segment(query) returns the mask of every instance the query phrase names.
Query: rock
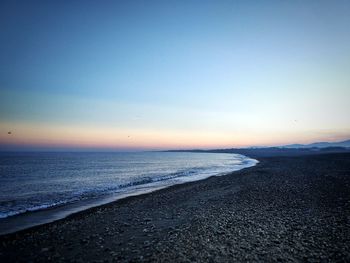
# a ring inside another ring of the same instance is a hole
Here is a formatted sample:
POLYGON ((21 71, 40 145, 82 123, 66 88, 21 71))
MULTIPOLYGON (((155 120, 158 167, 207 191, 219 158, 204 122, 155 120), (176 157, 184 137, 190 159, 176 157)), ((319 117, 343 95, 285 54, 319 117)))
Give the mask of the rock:
POLYGON ((48 252, 49 250, 49 248, 45 247, 41 249, 41 252, 48 252))

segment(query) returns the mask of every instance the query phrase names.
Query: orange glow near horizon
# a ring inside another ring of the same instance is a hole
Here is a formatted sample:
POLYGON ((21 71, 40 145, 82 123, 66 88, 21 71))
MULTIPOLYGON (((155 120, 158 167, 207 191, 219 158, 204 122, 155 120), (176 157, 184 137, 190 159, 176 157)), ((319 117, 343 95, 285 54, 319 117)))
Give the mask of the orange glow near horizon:
POLYGON ((101 5, 96 1, 82 2, 72 5, 53 3, 8 1, 12 4, 3 4, 2 33, 5 41, 1 41, 0 100, 0 150, 70 148, 120 150, 140 150, 274 146, 299 143, 304 144, 322 141, 342 141, 350 138, 350 1, 287 1, 267 1, 253 4, 248 1, 206 1, 206 5, 195 1, 156 1, 150 5, 136 4, 132 1, 110 1, 101 5))
POLYGON ((296 134, 277 133, 279 132, 270 133, 266 132, 252 133, 237 132, 233 134, 228 132, 224 133, 199 131, 183 132, 185 131, 155 130, 134 130, 130 129, 106 128, 67 126, 61 126, 7 123, 0 126, 0 143, 4 145, 11 145, 19 147, 32 146, 40 147, 63 148, 72 147, 79 148, 127 149, 167 149, 216 148, 224 148, 258 146, 274 146, 293 143, 311 143, 320 140, 336 141, 349 138, 346 133, 335 136, 329 136, 327 133, 321 134, 317 137, 311 133, 296 134), (8 134, 9 129, 5 127, 11 127, 11 134, 8 134))

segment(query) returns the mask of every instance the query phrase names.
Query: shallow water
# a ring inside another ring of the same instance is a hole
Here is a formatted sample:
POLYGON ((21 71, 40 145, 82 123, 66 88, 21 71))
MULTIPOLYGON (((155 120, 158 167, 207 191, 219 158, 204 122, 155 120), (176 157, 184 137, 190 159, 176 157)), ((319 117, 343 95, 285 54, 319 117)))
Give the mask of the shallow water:
POLYGON ((8 228, 8 222, 18 220, 18 215, 21 215, 21 221, 14 224, 21 225, 28 221, 32 225, 38 224, 38 214, 28 212, 48 210, 40 215, 41 221, 50 221, 64 217, 71 213, 96 205, 109 202, 126 196, 148 192, 175 184, 198 180, 212 176, 226 173, 255 165, 257 161, 238 154, 188 153, 160 152, 141 152, 137 153, 0 153, 0 233, 4 231, 4 227, 8 228))

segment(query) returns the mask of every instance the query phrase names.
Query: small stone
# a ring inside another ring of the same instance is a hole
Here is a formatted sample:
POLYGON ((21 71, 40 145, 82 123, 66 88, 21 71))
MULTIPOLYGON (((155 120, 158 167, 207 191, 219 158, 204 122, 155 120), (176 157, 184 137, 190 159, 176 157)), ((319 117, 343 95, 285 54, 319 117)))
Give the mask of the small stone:
POLYGON ((49 251, 49 248, 45 247, 46 248, 42 248, 41 251, 41 252, 45 252, 49 251))

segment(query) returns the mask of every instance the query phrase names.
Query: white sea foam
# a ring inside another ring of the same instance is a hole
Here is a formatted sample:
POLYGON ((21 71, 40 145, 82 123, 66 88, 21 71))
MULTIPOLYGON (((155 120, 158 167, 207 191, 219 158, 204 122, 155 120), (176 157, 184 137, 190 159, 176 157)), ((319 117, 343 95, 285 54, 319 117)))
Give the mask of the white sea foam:
POLYGON ((148 192, 172 185, 204 179, 213 176, 221 175, 255 165, 258 161, 241 155, 231 154, 185 153, 99 153, 30 153, 24 154, 0 155, 0 218, 6 218, 21 214, 31 214, 27 212, 39 211, 74 204, 75 207, 79 207, 79 202, 94 204, 94 199, 114 200, 120 197, 148 192))

